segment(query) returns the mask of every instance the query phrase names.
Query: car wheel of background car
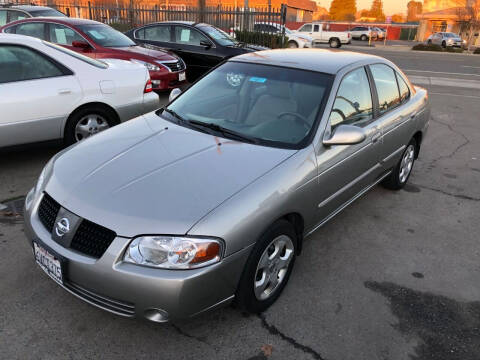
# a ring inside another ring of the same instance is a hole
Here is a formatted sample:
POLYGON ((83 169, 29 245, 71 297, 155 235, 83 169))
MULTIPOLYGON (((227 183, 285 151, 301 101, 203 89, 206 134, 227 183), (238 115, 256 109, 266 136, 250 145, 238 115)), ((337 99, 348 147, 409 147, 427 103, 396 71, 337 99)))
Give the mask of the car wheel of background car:
POLYGON ((329 44, 331 48, 339 48, 340 46, 340 42, 337 38, 333 38, 329 40, 329 44))
POLYGON ((388 177, 383 181, 382 185, 387 188, 393 190, 398 190, 403 188, 407 182, 414 164, 417 146, 415 139, 412 139, 405 149, 399 162, 395 167, 389 177, 388 177))
POLYGON ((291 223, 286 220, 279 220, 272 225, 262 236, 254 247, 246 264, 237 290, 236 303, 243 309, 252 313, 257 313, 262 312, 275 302, 280 295, 286 284, 292 271, 296 255, 297 237, 294 228, 291 223))
POLYGON ((446 42, 444 41, 442 41, 442 47, 445 48, 446 48, 446 42))
POLYGON ((365 41, 369 38, 364 34, 362 35, 361 35, 360 39, 363 41, 365 41))
POLYGON ((429 39, 427 42, 428 45, 431 45, 432 43, 433 42, 429 39))
POLYGON ((297 43, 294 41, 289 41, 288 44, 288 48, 297 48, 299 47, 297 43))
POLYGON ((77 110, 71 114, 66 123, 64 140, 67 145, 75 143, 118 124, 119 122, 117 114, 112 110, 106 107, 99 105, 92 105, 90 106, 86 106, 77 110))

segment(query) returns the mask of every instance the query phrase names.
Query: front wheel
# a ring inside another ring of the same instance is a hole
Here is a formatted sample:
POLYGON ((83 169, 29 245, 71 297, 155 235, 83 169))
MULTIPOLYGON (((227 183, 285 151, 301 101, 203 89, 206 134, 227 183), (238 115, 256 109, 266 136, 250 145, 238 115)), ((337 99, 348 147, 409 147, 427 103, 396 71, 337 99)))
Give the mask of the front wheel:
POLYGON ((404 151, 400 160, 393 170, 391 174, 384 180, 382 184, 385 188, 393 190, 399 190, 403 188, 406 184, 408 180, 412 170, 415 160, 416 151, 417 145, 415 139, 412 139, 404 151))
POLYGON ((285 220, 279 220, 272 225, 264 234, 256 244, 248 259, 237 290, 236 301, 240 308, 252 313, 259 313, 264 311, 277 300, 287 283, 294 265, 297 243, 297 237, 294 229, 291 223, 285 220))
POLYGON ((288 44, 288 48, 298 48, 298 44, 297 43, 293 41, 289 41, 288 44))
POLYGON ((360 38, 362 41, 366 41, 367 40, 367 36, 364 34, 363 35, 362 34, 360 38))
POLYGON ((340 46, 340 41, 338 39, 334 38, 333 38, 329 40, 329 44, 331 48, 339 48, 340 46))

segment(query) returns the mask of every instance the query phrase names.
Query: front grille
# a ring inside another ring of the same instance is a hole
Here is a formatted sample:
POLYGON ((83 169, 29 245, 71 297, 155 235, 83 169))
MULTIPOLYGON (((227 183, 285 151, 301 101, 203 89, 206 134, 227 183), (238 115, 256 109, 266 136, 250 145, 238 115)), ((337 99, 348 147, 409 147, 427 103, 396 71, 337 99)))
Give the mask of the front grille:
POLYGON ((116 236, 115 232, 85 219, 83 219, 78 228, 74 236, 70 245, 71 248, 85 254, 99 259, 104 253, 116 236))
POLYGON ((164 65, 168 67, 172 72, 176 72, 181 71, 185 69, 185 66, 183 62, 182 61, 179 61, 175 62, 167 62, 161 63, 164 65))
POLYGON ((60 209, 60 205, 52 198, 48 194, 44 193, 43 198, 39 206, 38 213, 39 218, 41 222, 50 233, 52 232, 57 215, 60 209))
POLYGON ((133 317, 135 313, 135 309, 134 304, 114 299, 104 296, 95 293, 91 291, 86 289, 81 286, 70 281, 64 282, 64 286, 74 294, 83 300, 93 305, 116 314, 129 317, 133 317))

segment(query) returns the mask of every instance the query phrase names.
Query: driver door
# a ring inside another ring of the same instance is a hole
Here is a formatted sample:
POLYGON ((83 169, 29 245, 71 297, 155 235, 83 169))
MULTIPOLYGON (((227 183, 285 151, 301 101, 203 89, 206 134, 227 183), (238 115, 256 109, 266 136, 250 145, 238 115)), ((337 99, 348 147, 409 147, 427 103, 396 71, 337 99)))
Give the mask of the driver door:
POLYGON ((374 116, 372 94, 366 70, 363 66, 346 74, 340 84, 330 113, 329 122, 325 133, 334 133, 336 128, 342 125, 351 125, 363 128, 366 134, 366 139, 360 143, 352 145, 340 145, 326 146, 319 143, 320 148, 317 152, 318 176, 317 211, 320 224, 341 209, 361 192, 376 181, 382 175, 382 168, 380 164, 380 152, 381 134, 378 128, 374 116))

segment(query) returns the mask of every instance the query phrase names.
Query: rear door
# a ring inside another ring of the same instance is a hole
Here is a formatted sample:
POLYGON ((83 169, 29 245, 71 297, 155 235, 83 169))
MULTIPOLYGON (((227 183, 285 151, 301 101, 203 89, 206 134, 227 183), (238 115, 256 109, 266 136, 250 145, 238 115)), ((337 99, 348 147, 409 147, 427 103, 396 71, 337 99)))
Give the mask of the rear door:
POLYGON ((0 47, 0 107, 2 114, 0 118, 0 147, 32 142, 49 140, 59 138, 62 133, 62 127, 66 118, 82 95, 82 91, 72 72, 44 54, 25 46, 2 43, 0 47))
POLYGON ((85 42, 89 43, 83 36, 73 29, 67 26, 61 24, 55 23, 46 23, 47 40, 51 42, 62 46, 74 51, 82 53, 82 54, 90 57, 95 58, 96 52, 93 48, 83 49, 73 46, 73 41, 85 42))

